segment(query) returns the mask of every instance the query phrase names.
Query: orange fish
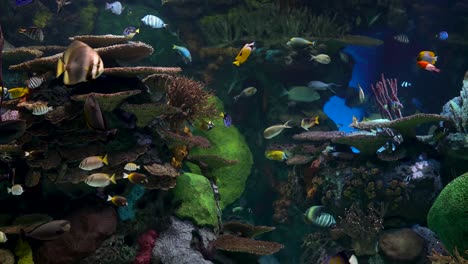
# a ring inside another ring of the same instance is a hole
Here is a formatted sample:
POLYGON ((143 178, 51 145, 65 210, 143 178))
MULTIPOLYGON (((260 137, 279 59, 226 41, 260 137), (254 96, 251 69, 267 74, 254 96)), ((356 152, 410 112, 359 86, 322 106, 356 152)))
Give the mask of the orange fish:
POLYGON ((437 57, 433 51, 422 51, 418 54, 417 59, 417 61, 425 61, 429 63, 434 65, 436 63, 437 59, 437 57))
POLYGON ((440 69, 439 69, 432 64, 426 61, 418 61, 417 64, 419 67, 428 71, 436 72, 440 72, 440 69))

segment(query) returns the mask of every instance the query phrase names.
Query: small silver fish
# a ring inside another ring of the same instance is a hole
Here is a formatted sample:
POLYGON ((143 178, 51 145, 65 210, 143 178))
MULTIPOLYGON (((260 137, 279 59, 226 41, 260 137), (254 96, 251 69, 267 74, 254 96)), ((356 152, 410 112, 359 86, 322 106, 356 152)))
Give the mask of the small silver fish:
POLYGON ((33 106, 32 113, 34 115, 43 115, 52 110, 53 110, 53 108, 52 106, 48 106, 45 104, 36 104, 33 106))
POLYGON ((411 41, 409 41, 409 37, 405 34, 401 34, 394 36, 394 40, 395 40, 401 43, 407 44, 411 41))
POLYGON ((112 4, 106 3, 105 10, 111 10, 111 12, 117 15, 120 15, 124 9, 119 1, 114 1, 116 2, 110 3, 112 4))
POLYGON ((136 163, 127 163, 124 168, 125 170, 130 171, 137 171, 135 170, 140 169, 140 165, 134 164, 136 163))
POLYGON ((0 243, 4 243, 8 241, 8 239, 5 233, 1 231, 0 232, 0 243))
POLYGON ((365 97, 364 91, 363 90, 360 84, 358 84, 359 92, 359 103, 362 104, 364 103, 366 98, 365 97))
POLYGON ((24 191, 23 187, 19 184, 17 184, 13 185, 10 189, 8 186, 7 191, 7 192, 12 194, 13 195, 17 196, 21 195, 24 191))
POLYGON ((108 165, 108 158, 107 154, 104 156, 92 156, 85 158, 80 162, 79 167, 80 169, 89 171, 92 170, 99 168, 100 168, 105 165, 108 165))
POLYGON ((288 120, 286 123, 272 126, 265 129, 263 134, 265 139, 270 139, 277 136, 278 135, 286 128, 293 128, 287 124, 293 120, 288 120))
POLYGON ((94 187, 104 187, 108 186, 111 182, 115 184, 116 184, 115 174, 112 175, 112 176, 106 173, 95 173, 91 175, 90 175, 86 178, 84 182, 88 185, 94 187))
POLYGON ((234 96, 234 101, 237 101, 239 98, 244 97, 249 97, 254 95, 257 91, 258 90, 254 87, 247 87, 249 88, 245 88, 239 95, 234 96))
POLYGON ((331 58, 326 54, 321 54, 317 55, 311 55, 309 62, 310 61, 314 61, 314 60, 319 63, 324 64, 329 64, 331 62, 331 58))

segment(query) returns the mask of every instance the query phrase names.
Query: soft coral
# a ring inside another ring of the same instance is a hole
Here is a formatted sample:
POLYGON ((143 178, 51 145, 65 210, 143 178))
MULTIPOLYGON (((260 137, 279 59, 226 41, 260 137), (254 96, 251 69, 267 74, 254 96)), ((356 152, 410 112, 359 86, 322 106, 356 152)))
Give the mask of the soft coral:
POLYGON ((139 249, 139 251, 133 263, 134 264, 149 264, 151 260, 152 250, 155 244, 157 237, 158 236, 156 231, 154 230, 150 230, 140 235, 138 239, 139 249))

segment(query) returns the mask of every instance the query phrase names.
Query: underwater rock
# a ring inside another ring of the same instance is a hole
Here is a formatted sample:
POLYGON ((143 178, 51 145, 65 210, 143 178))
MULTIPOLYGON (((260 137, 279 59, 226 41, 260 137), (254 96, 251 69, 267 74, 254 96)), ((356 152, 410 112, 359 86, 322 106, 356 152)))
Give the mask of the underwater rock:
POLYGON ((6 144, 11 142, 19 138, 25 133, 26 129, 26 122, 23 120, 8 120, 0 122, 0 144, 6 144))
POLYGON ((218 224, 217 211, 214 194, 209 180, 201 175, 190 173, 185 173, 177 177, 177 183, 172 192, 174 195, 174 203, 181 205, 176 210, 176 215, 181 218, 188 218, 196 223, 196 224, 201 226, 206 225, 215 226, 218 224))
POLYGON ((155 260, 165 264, 195 263, 200 264, 210 264, 214 263, 205 259, 202 254, 191 246, 191 242, 194 236, 193 233, 197 232, 202 239, 199 246, 200 247, 210 251, 210 243, 215 240, 216 236, 209 230, 205 228, 198 229, 189 221, 182 221, 174 217, 171 217, 171 224, 168 229, 162 232, 158 238, 152 253, 155 260))
POLYGON ((380 236, 379 241, 379 247, 387 257, 395 261, 409 261, 412 263, 414 263, 418 257, 422 255, 425 244, 423 239, 419 236, 412 230, 408 228, 404 228, 400 229, 396 229, 384 231, 380 236))
POLYGON ((59 238, 51 241, 46 241, 40 245, 35 254, 34 258, 38 263, 61 264, 66 264, 73 263, 84 257, 93 253, 102 243, 106 239, 116 231, 118 221, 116 211, 110 207, 84 207, 74 212, 64 219, 70 221, 72 227, 70 231, 59 238))
POLYGON ((125 243, 125 235, 118 235, 114 235, 104 241, 100 248, 95 251, 92 255, 80 261, 80 264, 97 264, 95 263, 104 264, 124 264, 131 263, 135 256, 136 250, 125 243))
POLYGON ((7 249, 0 249, 0 263, 5 264, 15 264, 15 258, 13 254, 7 249))
POLYGON ((414 225, 411 229, 415 232, 422 238, 425 240, 426 247, 426 255, 428 256, 435 252, 442 255, 448 254, 448 253, 441 243, 439 239, 435 233, 431 230, 429 228, 418 225, 414 225))
POLYGON ((456 247, 463 257, 468 257, 465 252, 468 248, 468 240, 466 239, 468 232, 467 218, 468 198, 468 173, 462 174, 464 175, 459 176, 445 186, 433 204, 427 216, 428 227, 437 234, 445 247, 453 255, 456 247))

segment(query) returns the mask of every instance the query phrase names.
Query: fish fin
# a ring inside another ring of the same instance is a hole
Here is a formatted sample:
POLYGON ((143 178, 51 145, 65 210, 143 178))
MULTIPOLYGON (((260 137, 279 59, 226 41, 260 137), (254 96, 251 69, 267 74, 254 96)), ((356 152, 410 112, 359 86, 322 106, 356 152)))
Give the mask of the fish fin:
POLYGON ((115 184, 116 184, 116 180, 115 175, 116 177, 115 173, 110 177, 110 181, 115 184))
POLYGON ((235 102, 237 102, 240 97, 240 93, 239 95, 237 95, 233 97, 235 102))
POLYGON ((7 190, 8 194, 12 193, 12 189, 8 187, 7 190))
POLYGON ((336 92, 330 87, 327 88, 333 93, 336 94, 336 92))
POLYGON ((300 126, 307 131, 309 131, 309 129, 303 126, 300 126))
POLYGON ((240 66, 240 61, 237 60, 233 62, 234 65, 239 66, 240 66))
POLYGON ((428 52, 431 57, 435 57, 435 53, 431 51, 428 51, 428 52))
POLYGON ((123 178, 128 178, 129 176, 129 174, 125 173, 123 173, 123 178))
POLYGON ((315 124, 319 124, 319 116, 316 116, 314 122, 315 124))
POLYGON ((135 32, 137 33, 140 33, 140 30, 138 29, 137 28, 135 32))
POLYGON ((293 128, 287 124, 293 120, 287 120, 289 121, 285 122, 283 126, 286 128, 293 128))
POLYGON ((311 55, 309 61, 311 61, 315 60, 315 56, 313 55, 311 55))
POLYGON ((283 89, 283 90, 280 96, 283 97, 281 96, 285 96, 289 94, 289 91, 287 89, 283 89))
POLYGON ((111 201, 112 199, 113 198, 109 195, 108 194, 107 201, 111 201))
POLYGON ((173 45, 173 48, 171 49, 177 49, 177 47, 174 43, 173 45))
POLYGON ((437 62, 438 56, 435 56, 432 61, 432 64, 435 64, 437 62))
POLYGON ((108 163, 108 155, 107 154, 102 158, 102 162, 106 165, 110 165, 108 163))
POLYGON ((140 169, 140 165, 137 165, 136 168, 139 169, 140 169))
POLYGON ((56 77, 57 79, 64 71, 64 67, 65 69, 63 61, 60 57, 58 60, 57 66, 56 77))

